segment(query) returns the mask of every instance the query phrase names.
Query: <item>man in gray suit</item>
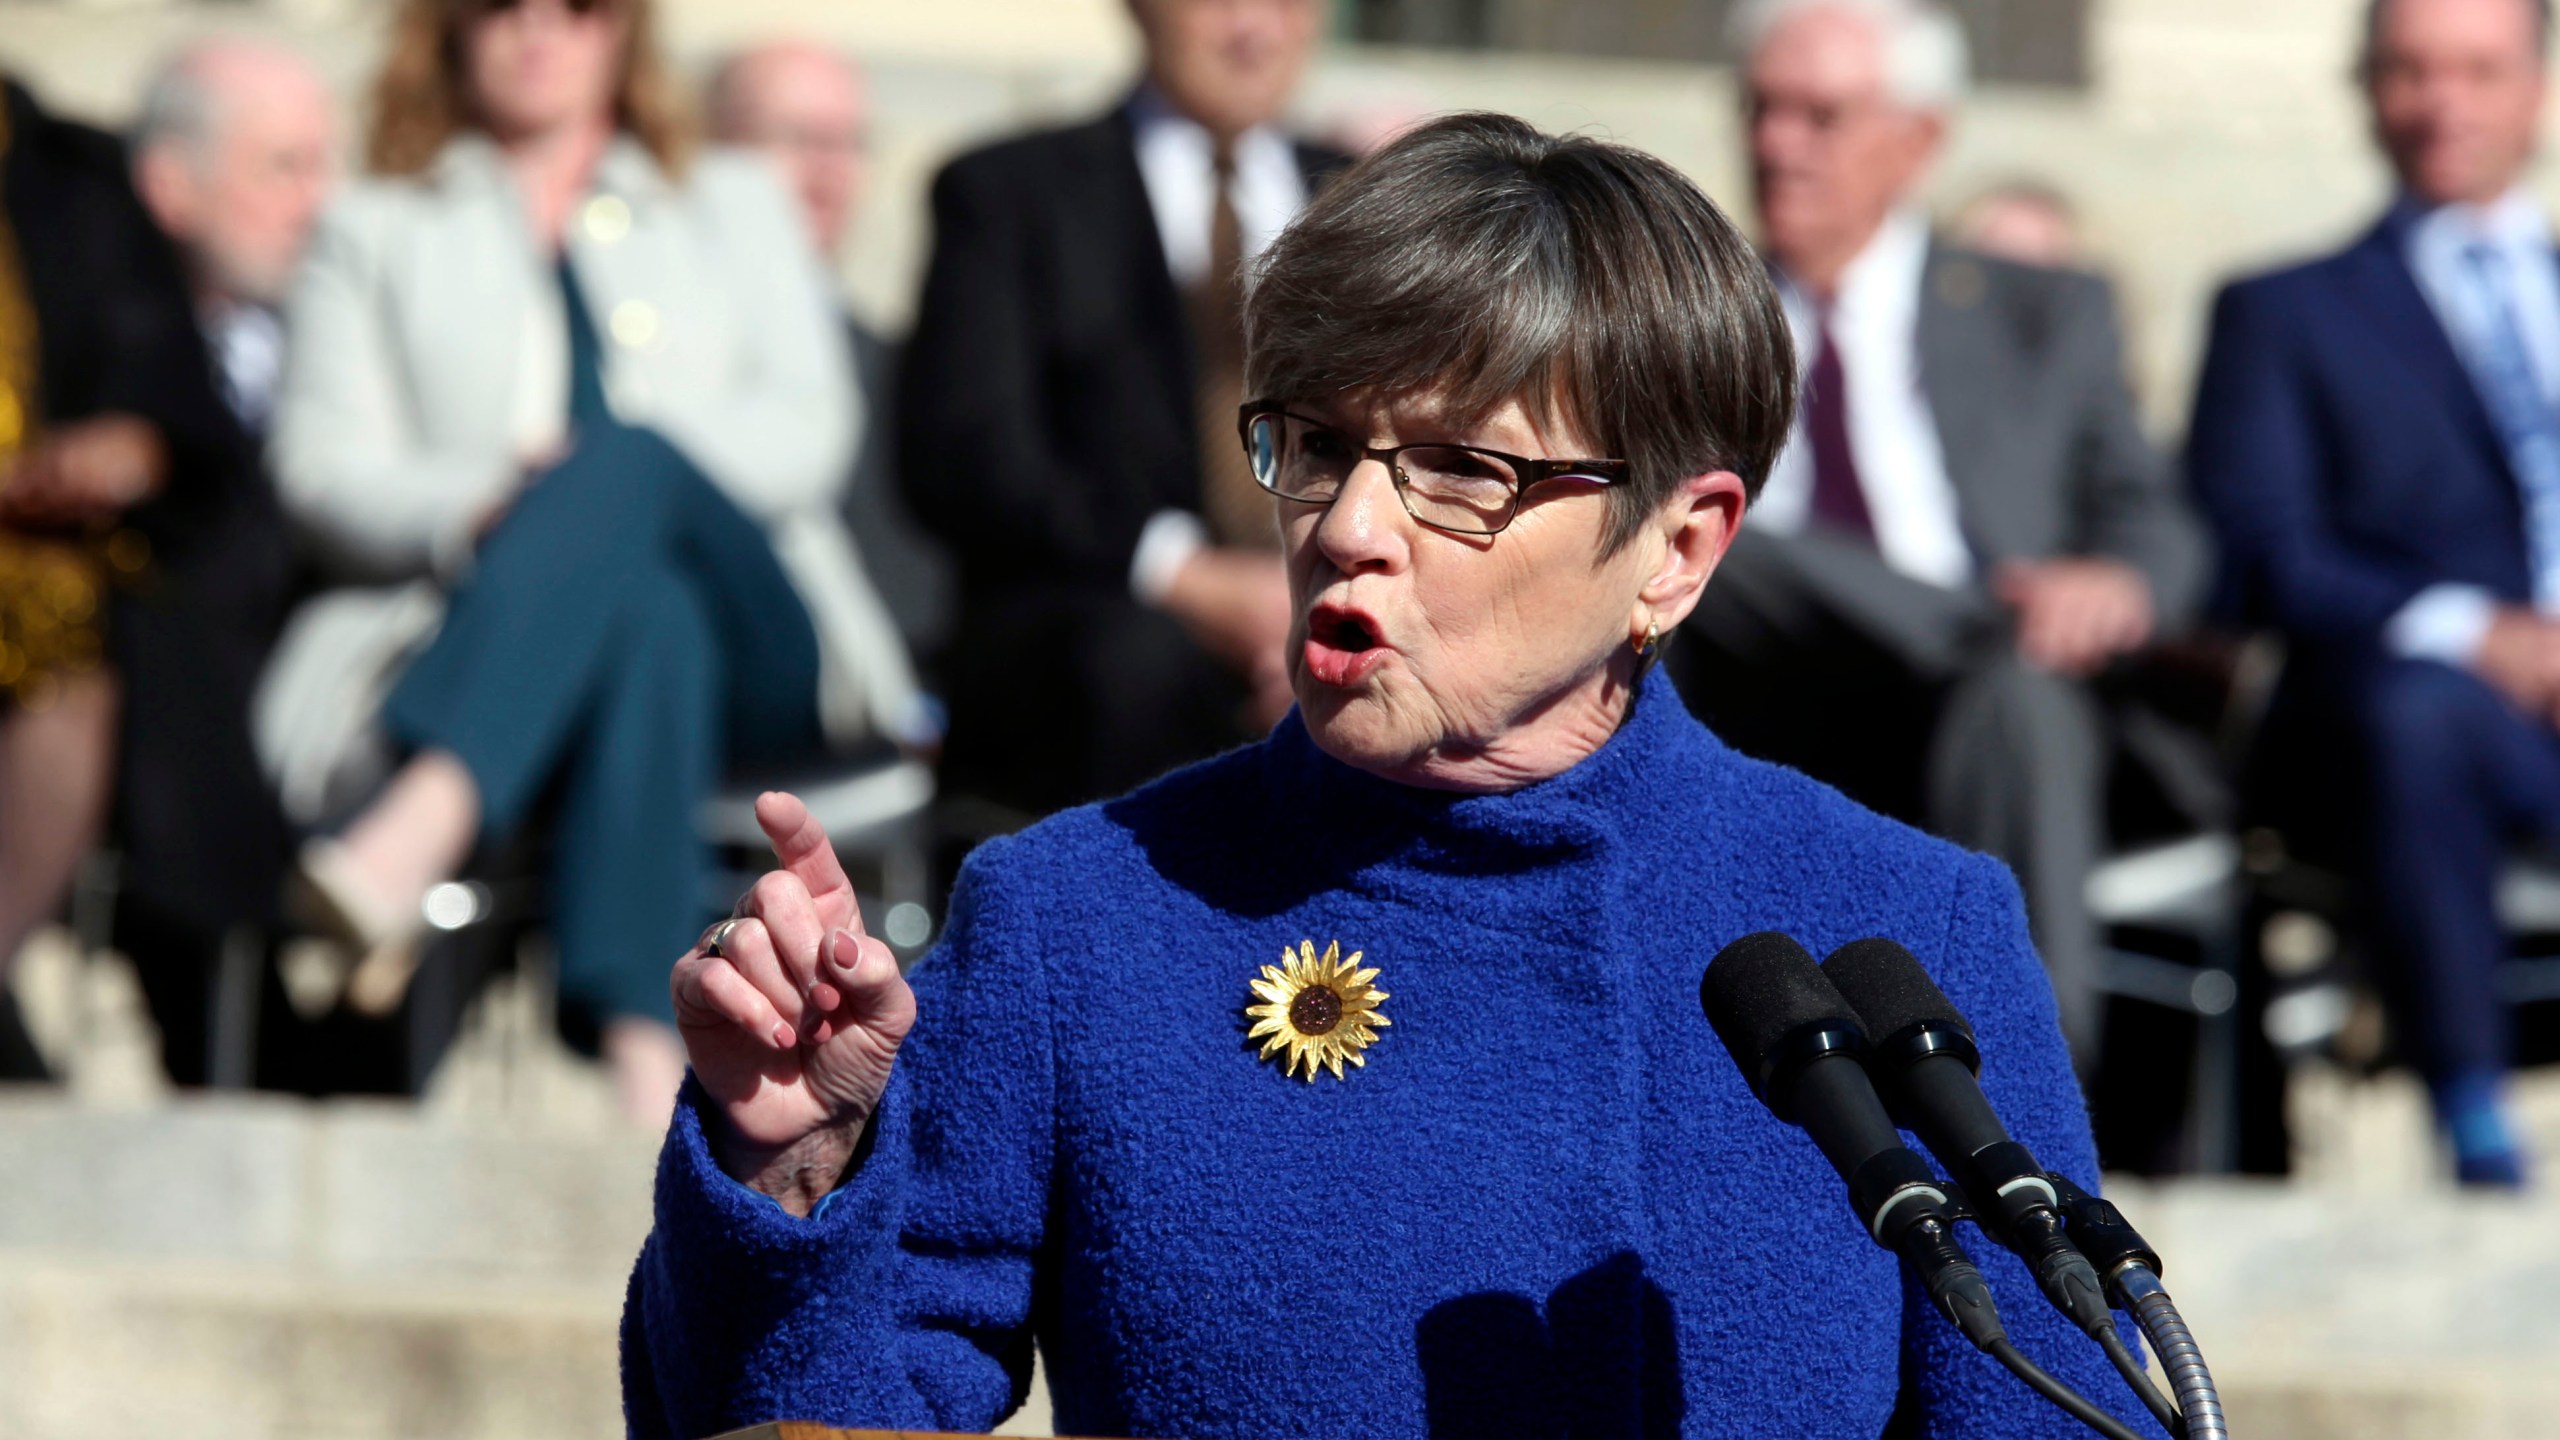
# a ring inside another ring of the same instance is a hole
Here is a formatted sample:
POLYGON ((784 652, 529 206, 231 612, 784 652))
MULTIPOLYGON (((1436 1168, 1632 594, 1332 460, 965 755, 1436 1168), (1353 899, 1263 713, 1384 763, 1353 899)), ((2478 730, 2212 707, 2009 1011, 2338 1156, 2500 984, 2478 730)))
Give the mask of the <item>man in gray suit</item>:
POLYGON ((1794 325, 1806 385, 1796 433, 1691 627, 1684 663, 1690 700, 1737 746, 1809 769, 1869 803, 2007 859, 2017 872, 2082 1065, 2095 1058, 2099 940, 2081 894, 2103 840, 2107 725, 2089 682, 2186 616, 2205 577, 2203 542, 2141 431, 2125 384, 2111 296, 2095 277, 2009 264, 1942 245, 1911 198, 1939 149, 1965 80, 1965 41, 1953 17, 1927 0, 1753 0, 1736 13, 1736 54, 1746 55, 1749 156, 1766 251, 1794 325))

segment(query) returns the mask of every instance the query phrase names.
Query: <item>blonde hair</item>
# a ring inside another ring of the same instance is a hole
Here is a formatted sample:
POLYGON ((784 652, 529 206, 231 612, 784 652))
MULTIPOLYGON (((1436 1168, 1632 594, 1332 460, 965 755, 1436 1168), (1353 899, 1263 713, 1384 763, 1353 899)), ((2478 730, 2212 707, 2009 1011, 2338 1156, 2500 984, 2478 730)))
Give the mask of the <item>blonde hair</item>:
MULTIPOLYGON (((403 0, 394 22, 393 44, 373 87, 373 111, 366 146, 367 166, 378 175, 401 176, 423 172, 455 134, 477 127, 461 50, 461 28, 474 8, 473 0, 403 0)), ((612 101, 615 126, 635 138, 669 174, 680 173, 693 145, 692 121, 681 89, 656 49, 650 0, 606 0, 619 8, 625 27, 620 74, 612 101)))

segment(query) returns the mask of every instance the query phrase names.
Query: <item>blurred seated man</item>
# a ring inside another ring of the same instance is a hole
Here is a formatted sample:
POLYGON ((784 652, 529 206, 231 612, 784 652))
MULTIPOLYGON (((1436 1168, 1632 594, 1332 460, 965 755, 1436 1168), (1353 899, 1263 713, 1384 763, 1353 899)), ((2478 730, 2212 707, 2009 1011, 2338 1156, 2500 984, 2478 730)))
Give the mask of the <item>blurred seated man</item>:
POLYGON ((2520 1185, 2526 1166, 2501 1098, 2511 1041, 2492 973, 2508 951, 2493 904, 2497 870, 2511 840, 2560 838, 2560 311, 2560 253, 2528 176, 2543 108, 2551 11, 2545 0, 2380 0, 2368 9, 2362 70, 2376 135, 2400 188, 2380 222, 2340 253, 2232 285, 2218 298, 2193 421, 2191 473, 2227 553, 2227 586, 2247 618, 2280 628, 2291 644, 2277 715, 2308 722, 2294 747, 2344 742, 2310 784, 2362 802, 2366 871, 2418 1060, 2464 1183, 2520 1185))
POLYGON ((2090 680, 2185 616, 2205 570, 2200 539, 2142 434, 2125 385, 2111 295, 2095 278, 2001 262, 1935 240, 1913 197, 1939 149, 1965 80, 1964 40, 1952 15, 1921 0, 1759 0, 1737 12, 1737 54, 1747 56, 1748 149, 1765 247, 1793 321, 1806 382, 1797 431, 1690 629, 1688 697, 1738 747, 1802 767, 1867 803, 2004 858, 2020 873, 2037 939, 2083 1067, 2095 1061, 2100 943, 2081 892, 2103 841, 2106 734, 2090 680))
POLYGON ((1342 156, 1289 138, 1276 127, 1325 18, 1318 0, 1130 0, 1145 46, 1145 75, 1129 97, 1095 120, 1004 142, 953 161, 934 186, 935 251, 901 379, 900 474, 918 514, 957 552, 964 640, 951 658, 949 776, 955 788, 1035 812, 1117 792, 1258 734, 1290 704, 1281 655, 1290 616, 1272 501, 1252 483, 1236 434, 1242 355, 1240 265, 1260 253, 1342 156))
POLYGON ((206 1022, 216 949, 226 929, 271 919, 283 862, 282 818, 256 767, 247 727, 251 694, 281 618, 291 571, 289 534, 259 459, 283 358, 280 308, 334 175, 335 104, 317 74, 293 52, 253 42, 210 39, 177 52, 149 83, 130 143, 134 188, 181 260, 199 329, 243 456, 227 501, 196 514, 185 549, 164 559, 162 584, 134 601, 122 616, 116 644, 127 683, 116 810, 128 864, 118 943, 135 959, 163 1037, 163 1058, 182 1085, 207 1079, 206 1022))
MULTIPOLYGON (((864 77, 849 56, 806 42, 776 42, 738 53, 717 67, 709 90, 712 137, 719 143, 764 150, 779 167, 804 217, 816 252, 833 264, 841 255, 866 190, 870 164, 870 104, 864 77)), ((910 649, 930 671, 952 637, 956 583, 950 559, 942 544, 916 521, 897 485, 888 417, 893 414, 897 348, 849 311, 844 319, 865 414, 876 419, 864 428, 846 498, 846 520, 862 558, 910 649)))
MULTIPOLYGON (((204 901, 212 920, 264 903, 253 880, 277 841, 260 823, 255 772, 238 712, 190 688, 219 680, 219 667, 164 669, 166 627, 181 623, 196 565, 225 538, 243 497, 242 447, 217 395, 178 263, 136 200, 115 138, 46 114, 20 86, 0 81, 0 971, 64 898, 80 861, 98 839, 115 782, 119 709, 155 723, 173 713, 205 716, 204 733, 151 734, 156 757, 194 750, 183 777, 153 770, 125 777, 130 883, 204 901), (173 854, 211 834, 221 843, 193 856, 239 862, 190 877, 173 854), (209 789, 178 791, 187 777, 206 777, 209 789)), ((40 1068, 12 1014, 0 1015, 0 1073, 23 1078, 40 1068)))

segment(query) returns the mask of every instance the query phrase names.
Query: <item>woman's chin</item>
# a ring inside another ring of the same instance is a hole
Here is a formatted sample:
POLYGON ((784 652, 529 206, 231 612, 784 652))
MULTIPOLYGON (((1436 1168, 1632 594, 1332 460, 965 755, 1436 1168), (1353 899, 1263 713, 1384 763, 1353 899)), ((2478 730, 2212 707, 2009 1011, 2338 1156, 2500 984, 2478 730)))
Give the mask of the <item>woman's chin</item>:
POLYGON ((1395 773, 1408 766, 1427 745, 1374 685, 1345 688, 1316 683, 1301 675, 1296 688, 1301 718, 1319 749, 1343 763, 1375 773, 1395 773))

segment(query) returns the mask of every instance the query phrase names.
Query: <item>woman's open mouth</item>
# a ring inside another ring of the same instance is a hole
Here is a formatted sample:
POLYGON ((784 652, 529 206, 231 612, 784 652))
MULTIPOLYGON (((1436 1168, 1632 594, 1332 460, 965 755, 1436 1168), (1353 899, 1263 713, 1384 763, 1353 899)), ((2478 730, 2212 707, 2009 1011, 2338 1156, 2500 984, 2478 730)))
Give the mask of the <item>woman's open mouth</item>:
POLYGON ((1332 686, 1356 685, 1374 672, 1391 652, 1383 638, 1381 627, 1372 617, 1349 607, 1321 603, 1310 610, 1302 656, 1308 674, 1320 683, 1332 686))

